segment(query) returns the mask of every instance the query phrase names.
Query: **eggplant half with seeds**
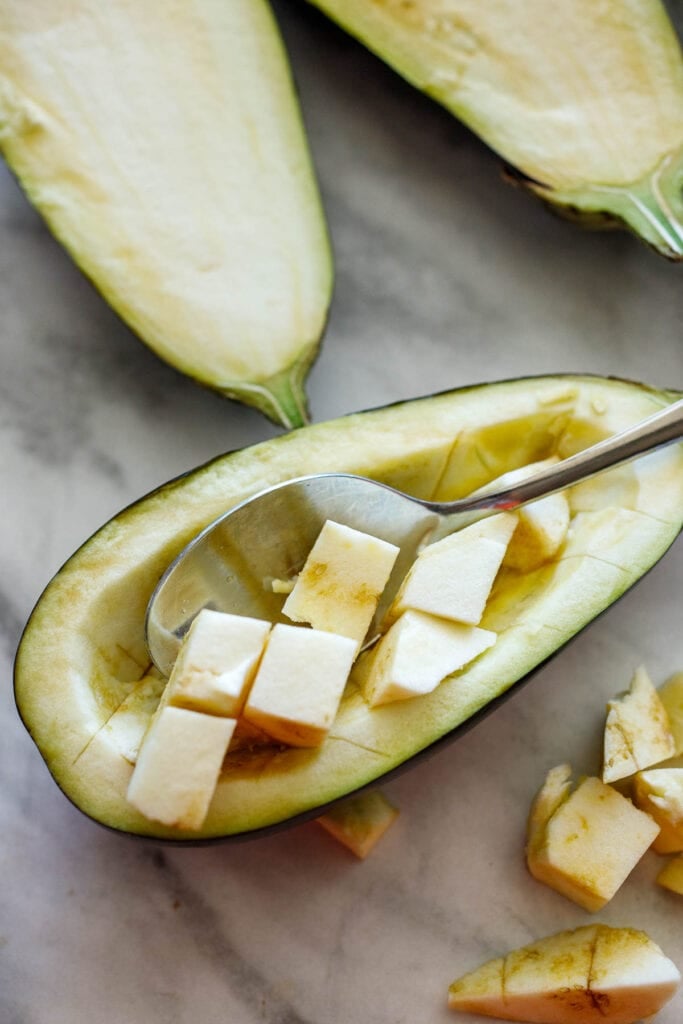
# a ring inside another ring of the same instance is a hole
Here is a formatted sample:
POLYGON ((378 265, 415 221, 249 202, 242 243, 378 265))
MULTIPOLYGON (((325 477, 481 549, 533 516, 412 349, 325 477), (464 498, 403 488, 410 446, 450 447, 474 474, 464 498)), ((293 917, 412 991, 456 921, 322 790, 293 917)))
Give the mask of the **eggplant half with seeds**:
POLYGON ((0 149, 34 206, 110 304, 158 355, 192 378, 256 408, 286 427, 300 426, 306 419, 305 376, 314 359, 326 321, 332 286, 332 263, 324 219, 286 57, 273 16, 265 0, 197 0, 193 4, 122 0, 104 4, 91 0, 0 0, 0 149))
POLYGON ((504 158, 530 190, 562 213, 598 226, 623 223, 661 254, 675 260, 683 259, 683 60, 679 41, 660 0, 565 0, 561 3, 529 0, 311 0, 316 5, 417 87, 445 106, 504 158))
POLYGON ((480 385, 318 424, 222 457, 157 490, 117 515, 74 554, 43 593, 25 630, 16 659, 15 691, 19 711, 56 782, 73 802, 95 821, 124 832, 182 841, 247 836, 287 824, 406 766, 418 755, 452 739, 491 704, 535 671, 630 587, 665 554, 683 525, 683 445, 676 444, 569 489, 571 517, 567 542, 554 558, 530 572, 502 566, 480 625, 497 634, 496 644, 425 696, 370 708, 353 673, 330 733, 318 749, 244 742, 229 750, 203 827, 191 833, 156 824, 135 810, 125 798, 137 753, 164 686, 164 679, 151 668, 143 634, 146 604, 162 572, 190 539, 227 508, 278 482, 310 473, 340 471, 370 476, 422 497, 449 500, 468 494, 509 470, 556 455, 563 458, 646 417, 680 396, 637 384, 596 377, 559 376, 480 385))

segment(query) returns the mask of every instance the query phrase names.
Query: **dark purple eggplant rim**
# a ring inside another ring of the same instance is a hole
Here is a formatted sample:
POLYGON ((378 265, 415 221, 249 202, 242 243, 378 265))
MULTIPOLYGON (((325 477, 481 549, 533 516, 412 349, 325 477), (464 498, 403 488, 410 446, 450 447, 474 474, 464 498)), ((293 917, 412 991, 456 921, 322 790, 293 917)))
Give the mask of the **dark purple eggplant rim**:
MULTIPOLYGON (((527 673, 512 682, 504 691, 458 725, 398 765, 365 784, 347 792, 331 801, 269 825, 243 832, 199 838, 156 836, 119 829, 85 812, 66 791, 52 772, 49 764, 22 712, 16 693, 18 655, 35 612, 52 583, 75 556, 112 522, 144 501, 173 487, 186 478, 233 454, 279 439, 275 438, 222 453, 199 466, 180 474, 125 506, 88 537, 66 560, 54 574, 39 596, 22 631, 14 661, 13 677, 15 706, 20 719, 37 748, 53 781, 72 806, 87 819, 108 831, 124 838, 164 847, 202 847, 216 844, 241 843, 271 836, 320 817, 326 810, 354 796, 390 781, 438 753, 445 747, 475 727, 533 679, 574 641, 597 622, 654 569, 673 546, 683 530, 673 540, 650 567, 599 613, 527 673)), ((675 389, 664 389, 622 377, 563 372, 484 382, 398 401, 348 414, 355 415, 392 409, 411 403, 521 382, 564 380, 610 382, 627 385, 659 396, 663 394, 680 395, 675 389)))

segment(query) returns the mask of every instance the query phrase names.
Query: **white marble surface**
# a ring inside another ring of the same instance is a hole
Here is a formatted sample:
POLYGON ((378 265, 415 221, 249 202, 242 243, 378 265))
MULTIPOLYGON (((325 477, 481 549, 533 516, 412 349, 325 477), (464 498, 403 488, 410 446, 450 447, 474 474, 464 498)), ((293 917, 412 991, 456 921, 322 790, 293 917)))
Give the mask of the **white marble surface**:
MULTIPOLYGON (((581 773, 597 769, 604 700, 625 685, 638 661, 645 661, 657 683, 682 665, 680 542, 641 584, 493 716, 452 747, 387 787, 403 814, 370 860, 358 863, 313 825, 247 845, 169 850, 109 834, 80 815, 60 794, 14 712, 10 668, 22 625, 43 586, 72 550, 110 515, 157 484, 227 449, 269 437, 276 431, 256 414, 199 389, 165 366, 140 345, 69 262, 4 169, 0 174, 0 460, 3 536, 0 557, 0 637, 3 669, 0 813, 0 1023, 5 1024, 218 1024, 325 1024, 448 1021, 444 995, 451 979, 490 956, 560 928, 588 923, 589 915, 528 877, 522 858, 524 820, 530 800, 547 768, 568 758, 581 773)), ((290 4, 279 8, 293 56, 334 240, 338 283, 325 347, 309 381, 313 415, 318 420, 363 407, 489 378, 571 370, 614 373, 663 385, 683 386, 683 274, 621 233, 592 235, 551 217, 533 200, 501 183, 497 160, 462 128, 308 8, 290 4)), ((683 967, 683 902, 653 885, 659 859, 649 854, 599 920, 646 928, 683 967)), ((683 993, 659 1017, 661 1024, 680 1024, 683 993)))

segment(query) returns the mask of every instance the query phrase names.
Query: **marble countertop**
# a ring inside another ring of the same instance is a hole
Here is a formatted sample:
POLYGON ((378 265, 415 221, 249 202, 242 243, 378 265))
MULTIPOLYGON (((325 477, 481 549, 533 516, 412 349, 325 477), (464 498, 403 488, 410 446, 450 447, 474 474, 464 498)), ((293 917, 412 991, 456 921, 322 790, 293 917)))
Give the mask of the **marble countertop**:
MULTIPOLYGON (((454 1021, 444 1004, 451 979, 511 947, 594 919, 526 874, 522 853, 528 805, 547 768, 568 759, 579 773, 597 770, 605 700, 626 686, 635 667, 644 661, 657 684, 683 665, 680 623, 683 550, 679 542, 650 575, 506 704, 463 739, 386 787, 403 813, 371 858, 359 863, 313 824, 245 845, 172 850, 111 834, 87 820, 61 796, 15 713, 10 670, 21 628, 44 585, 68 555, 107 518, 151 488, 223 451, 273 436, 277 430, 255 413, 202 390, 157 360, 112 313, 47 232, 6 170, 0 170, 1 444, 3 538, 0 553, 0 647, 3 667, 0 814, 0 1021, 4 1024, 219 1024, 320 1024, 454 1021)), ((564 371, 611 373, 665 386, 683 386, 683 268, 666 264, 625 233, 591 234, 550 216, 536 201, 500 182, 499 161, 468 132, 304 5, 281 5, 282 24, 292 53, 336 252, 337 287, 325 345, 308 384, 314 419, 487 379, 564 371)), ((645 928, 683 968, 683 902, 654 885, 659 859, 649 853, 598 920, 645 928)), ((659 1016, 660 1024, 680 1024, 683 992, 659 1016)))

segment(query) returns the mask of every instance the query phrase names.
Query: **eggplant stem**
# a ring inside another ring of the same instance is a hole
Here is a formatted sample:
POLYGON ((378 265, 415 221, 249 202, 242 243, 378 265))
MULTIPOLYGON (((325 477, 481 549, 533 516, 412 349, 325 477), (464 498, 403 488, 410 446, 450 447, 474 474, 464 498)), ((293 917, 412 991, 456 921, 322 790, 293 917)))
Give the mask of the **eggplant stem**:
POLYGON ((226 396, 256 408, 274 422, 289 430, 304 426, 310 422, 304 386, 306 375, 316 355, 317 344, 308 347, 298 359, 283 371, 261 382, 241 382, 233 384, 226 384, 220 389, 226 396))
POLYGON ((676 257, 683 257, 683 225, 678 218, 665 194, 666 182, 663 175, 673 162, 674 154, 669 154, 647 180, 645 187, 637 187, 633 189, 602 186, 595 187, 595 192, 624 197, 652 227, 653 231, 676 257), (648 199, 654 199, 654 203, 648 204, 648 199))
POLYGON ((683 261, 683 147, 666 155, 653 171, 640 180, 629 185, 588 185, 564 191, 553 191, 541 185, 527 183, 527 187, 554 206, 567 213, 589 221, 595 215, 607 216, 611 222, 625 225, 657 251, 672 260, 683 261))

